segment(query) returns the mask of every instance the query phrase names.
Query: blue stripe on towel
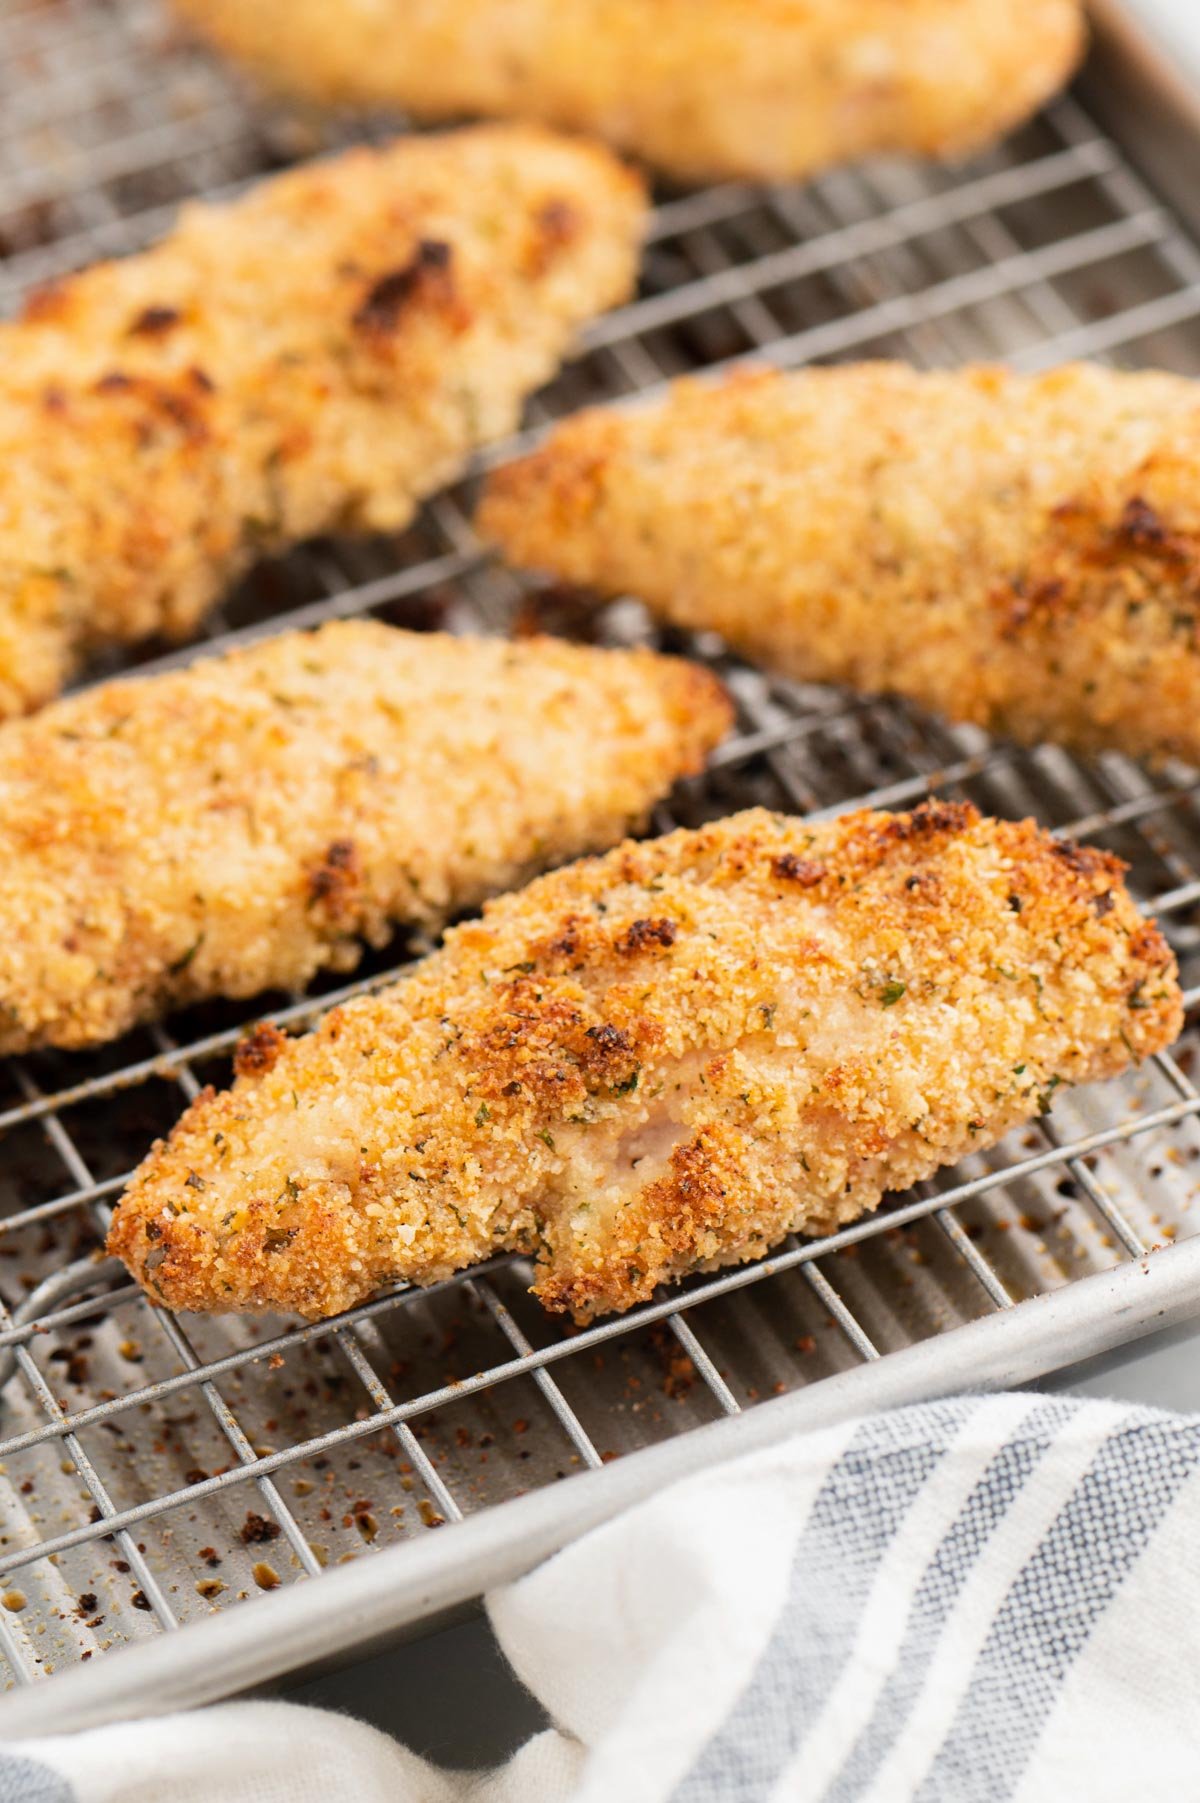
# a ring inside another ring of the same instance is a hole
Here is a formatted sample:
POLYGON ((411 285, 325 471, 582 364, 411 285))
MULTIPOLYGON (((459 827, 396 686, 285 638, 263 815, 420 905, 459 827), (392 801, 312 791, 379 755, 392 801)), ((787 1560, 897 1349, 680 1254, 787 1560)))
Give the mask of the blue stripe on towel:
POLYGON ((955 1719, 916 1798, 916 1803, 996 1803, 1013 1795, 1071 1667, 1200 1458, 1200 1426, 1148 1414, 1131 1420, 1108 1439, 1017 1579, 996 1616, 955 1719))
POLYGON ((846 1665, 877 1570, 903 1520, 977 1402, 969 1398, 870 1420, 856 1433, 825 1480, 795 1549, 788 1587, 777 1623, 746 1689, 675 1791, 675 1803, 723 1803, 766 1796, 792 1757, 804 1731, 846 1665))

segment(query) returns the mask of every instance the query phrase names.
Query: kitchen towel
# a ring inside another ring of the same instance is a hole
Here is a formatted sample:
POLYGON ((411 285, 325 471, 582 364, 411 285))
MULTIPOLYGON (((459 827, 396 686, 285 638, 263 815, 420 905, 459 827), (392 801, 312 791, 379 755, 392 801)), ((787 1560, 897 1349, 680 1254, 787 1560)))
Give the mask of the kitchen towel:
POLYGON ((1200 1419, 1099 1402, 1019 1394, 957 1398, 852 1422, 689 1478, 593 1532, 487 1602, 505 1654, 554 1721, 495 1773, 439 1772, 373 1729, 337 1716, 284 1703, 244 1703, 10 1746, 0 1754, 0 1803, 426 1803, 740 1803, 759 1799, 806 1803, 1125 1803, 1142 1798, 1200 1798, 1200 1419))

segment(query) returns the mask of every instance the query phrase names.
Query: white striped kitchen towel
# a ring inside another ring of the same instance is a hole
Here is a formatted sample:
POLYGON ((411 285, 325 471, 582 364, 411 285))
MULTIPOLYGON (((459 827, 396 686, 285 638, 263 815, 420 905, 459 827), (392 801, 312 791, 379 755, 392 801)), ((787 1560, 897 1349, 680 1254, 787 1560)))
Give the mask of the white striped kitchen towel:
POLYGON ((1200 1800, 1200 1419, 1071 1399, 1014 1395, 955 1399, 851 1423, 688 1479, 591 1534, 488 1602, 505 1653, 554 1721, 498 1772, 478 1776, 437 1771, 369 1727, 293 1705, 249 1703, 12 1746, 0 1758, 0 1803, 314 1803, 340 1797, 392 1803, 783 1803, 1130 1803, 1134 1799, 1200 1800))

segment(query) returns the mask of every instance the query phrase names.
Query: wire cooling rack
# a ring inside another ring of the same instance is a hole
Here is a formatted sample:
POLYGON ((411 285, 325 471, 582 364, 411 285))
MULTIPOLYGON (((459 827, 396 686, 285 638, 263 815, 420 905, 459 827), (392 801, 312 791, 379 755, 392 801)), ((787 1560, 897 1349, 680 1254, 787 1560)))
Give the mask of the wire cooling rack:
MULTIPOLYGON (((788 1243, 770 1261, 694 1282, 634 1315, 570 1333, 531 1304, 523 1262, 503 1259, 427 1292, 393 1292, 328 1323, 182 1318, 151 1308, 97 1251, 124 1175, 202 1082, 225 1080, 239 1031, 262 1013, 300 1028, 333 999, 391 979, 418 947, 398 945, 345 986, 310 998, 268 996, 257 1011, 201 1008, 90 1057, 43 1054, 0 1066, 0 1482, 0 1650, 11 1687, 226 1611, 560 1481, 924 1341, 942 1345, 953 1370, 953 1329, 1146 1255, 1189 1230, 1200 1177, 1200 1105, 1189 1041, 1129 1079, 1064 1097, 1048 1118, 823 1243, 788 1243)), ((1000 151, 958 172, 891 164, 831 175, 801 189, 727 185, 659 199, 637 300, 591 327, 580 359, 530 406, 526 437, 577 406, 652 388, 677 374, 757 353, 782 362, 897 354, 927 365, 1000 355, 1027 366, 1085 354, 1197 373, 1200 251, 1076 101, 1065 100, 1000 151)), ((30 286, 95 257, 126 253, 163 231, 182 198, 227 191, 321 143, 316 126, 266 112, 140 0, 11 0, 0 9, 0 309, 10 309, 30 286)), ((695 823, 753 803, 826 815, 862 803, 906 807, 935 790, 1116 850, 1175 943, 1193 1004, 1200 999, 1200 777, 1180 767, 1153 774, 1115 755, 1082 766, 1055 749, 1017 750, 907 708, 767 679, 702 640, 681 643, 719 666, 739 705, 738 733, 655 824, 695 823)), ((207 643, 141 660, 148 668, 264 632, 365 612, 400 624, 493 631, 539 623, 617 643, 655 640, 634 601, 587 618, 566 596, 529 590, 481 558, 469 527, 473 481, 436 500, 401 538, 315 545, 256 573, 209 622, 207 643)))

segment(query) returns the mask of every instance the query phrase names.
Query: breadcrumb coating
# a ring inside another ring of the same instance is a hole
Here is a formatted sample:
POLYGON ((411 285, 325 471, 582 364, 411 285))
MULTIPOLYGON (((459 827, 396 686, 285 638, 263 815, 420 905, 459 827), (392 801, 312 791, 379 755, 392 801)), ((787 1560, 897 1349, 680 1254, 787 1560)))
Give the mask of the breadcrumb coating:
POLYGON ((360 0, 179 0, 176 6, 216 47, 249 66, 267 85, 295 96, 360 107, 401 106, 419 116, 522 115, 597 134, 679 176, 786 179, 877 150, 952 155, 992 140, 1034 111, 1067 80, 1084 47, 1081 0, 360 0))
POLYGON ((361 149, 278 176, 230 204, 185 206, 173 234, 148 253, 93 268, 34 295, 21 320, 0 329, 0 716, 28 710, 58 693, 93 647, 159 634, 185 636, 229 582, 260 556, 322 531, 398 529, 422 498, 456 475, 472 448, 515 427, 523 397, 553 372, 581 323, 631 291, 644 212, 643 189, 607 152, 530 128, 500 126, 361 149))
POLYGON ((644 820, 678 777, 696 772, 730 723, 731 710, 717 680, 699 667, 643 651, 600 651, 544 638, 519 642, 408 633, 361 621, 290 635, 168 675, 103 685, 0 729, 0 1052, 94 1044, 188 1000, 302 988, 320 968, 352 969, 364 941, 382 946, 396 921, 433 925, 554 863, 614 844, 644 820))
POLYGON ((987 366, 927 374, 889 363, 783 373, 742 371, 714 386, 685 380, 647 410, 623 416, 596 411, 571 418, 531 457, 494 475, 481 511, 481 526, 513 560, 610 594, 632 592, 675 625, 716 630, 744 655, 793 677, 906 696, 927 708, 1030 744, 1051 739, 1086 753, 1112 747, 1139 756, 1200 758, 1200 386, 1181 377, 1077 365, 1030 377, 987 366))
POLYGON ((233 1088, 201 1095, 132 1179, 108 1242, 155 1298, 176 1307, 336 1313, 396 1279, 428 1284, 503 1248, 535 1254, 540 1299, 581 1319, 643 1301, 664 1280, 760 1256, 790 1231, 823 1234, 1046 1109, 1056 1086, 1110 1076, 1172 1041, 1183 1020, 1174 960, 1158 930, 1138 913, 1109 854, 1055 841, 1033 824, 985 820, 968 804, 932 803, 912 814, 860 813, 819 825, 757 811, 583 861, 492 903, 403 984, 332 1011, 312 1034, 295 1040, 264 1027, 242 1055, 233 1088))

